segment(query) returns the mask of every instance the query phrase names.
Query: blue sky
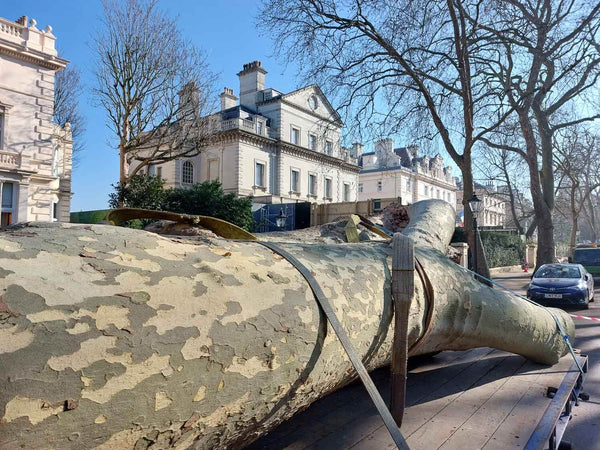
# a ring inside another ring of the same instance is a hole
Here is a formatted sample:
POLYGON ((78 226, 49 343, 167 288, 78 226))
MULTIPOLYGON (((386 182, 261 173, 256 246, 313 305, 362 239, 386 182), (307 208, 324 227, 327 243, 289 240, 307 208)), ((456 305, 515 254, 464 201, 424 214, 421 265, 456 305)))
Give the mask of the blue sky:
MULTIPOLYGON (((102 10, 100 0, 9 0, 1 3, 0 16, 13 21, 23 15, 36 19, 38 28, 42 29, 51 24, 61 54, 80 70, 85 89, 83 97, 80 101, 82 111, 86 119, 85 150, 78 165, 73 172, 72 197, 71 211, 76 211, 106 208, 111 184, 118 182, 118 154, 116 149, 110 145, 111 134, 106 125, 105 113, 101 108, 94 106, 90 91, 96 85, 93 74, 94 56, 90 46, 91 38, 99 26, 102 10)), ((211 69, 220 75, 217 85, 220 92, 226 86, 238 91, 238 80, 236 74, 246 62, 261 60, 267 71, 267 85, 286 92, 299 87, 294 67, 283 67, 282 62, 272 57, 272 43, 268 38, 259 36, 254 24, 259 0, 182 0, 170 1, 162 0, 159 6, 173 16, 178 16, 182 32, 185 37, 207 52, 211 69)))

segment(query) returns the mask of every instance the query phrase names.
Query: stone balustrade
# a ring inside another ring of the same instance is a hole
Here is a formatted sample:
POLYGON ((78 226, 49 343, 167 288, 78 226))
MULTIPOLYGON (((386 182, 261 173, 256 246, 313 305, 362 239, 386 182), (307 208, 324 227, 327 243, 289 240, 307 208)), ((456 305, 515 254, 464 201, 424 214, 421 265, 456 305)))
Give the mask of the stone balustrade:
POLYGON ((225 131, 233 129, 241 129, 245 130, 268 137, 270 133, 269 127, 263 126, 261 134, 259 132, 257 122, 241 118, 231 118, 221 122, 221 131, 225 131))
POLYGON ((21 166, 21 155, 9 152, 0 152, 0 167, 7 168, 17 168, 21 166))
POLYGON ((17 44, 26 48, 41 51, 50 55, 56 56, 57 52, 55 48, 55 37, 52 33, 52 27, 48 26, 43 30, 39 30, 36 26, 37 22, 31 18, 28 26, 0 18, 0 40, 2 40, 17 44))

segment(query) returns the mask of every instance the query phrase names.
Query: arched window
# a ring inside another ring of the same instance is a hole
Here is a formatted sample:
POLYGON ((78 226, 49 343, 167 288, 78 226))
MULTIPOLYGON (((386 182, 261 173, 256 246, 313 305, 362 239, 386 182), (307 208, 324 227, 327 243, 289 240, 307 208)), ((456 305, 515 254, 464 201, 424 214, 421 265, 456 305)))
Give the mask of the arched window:
POLYGON ((193 184, 194 176, 194 167, 192 162, 190 161, 184 161, 182 167, 182 183, 185 184, 193 184))

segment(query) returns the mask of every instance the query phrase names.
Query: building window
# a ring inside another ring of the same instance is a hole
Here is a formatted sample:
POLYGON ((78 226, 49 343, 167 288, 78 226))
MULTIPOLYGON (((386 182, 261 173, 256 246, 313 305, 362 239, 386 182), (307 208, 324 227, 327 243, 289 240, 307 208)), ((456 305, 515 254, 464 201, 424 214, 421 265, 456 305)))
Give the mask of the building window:
POLYGON ((317 190, 317 179, 316 175, 312 174, 309 174, 308 179, 308 189, 309 195, 316 196, 317 190))
MULTIPOLYGON (((151 164, 151 165, 148 166, 148 175, 153 176, 157 175, 156 174, 156 166, 151 164)), ((185 163, 184 164, 185 166, 185 163)))
POLYGON ((182 183, 187 184, 192 184, 194 179, 194 170, 193 163, 190 161, 184 161, 182 167, 182 183))
POLYGON ((344 183, 343 197, 343 201, 347 202, 350 201, 350 186, 348 183, 344 183))
POLYGON ((406 181, 406 190, 407 192, 411 192, 412 189, 411 180, 409 177, 406 181))
POLYGON ((377 192, 381 192, 382 190, 382 181, 377 181, 377 192))
POLYGON ((428 186, 424 186, 424 195, 427 196, 428 196, 429 192, 429 188, 428 186))
POLYGON ((261 121, 257 121, 257 134, 262 135, 263 135, 263 123, 261 121))
POLYGON ((363 192, 363 183, 359 183, 358 186, 358 192, 361 193, 363 192))
POLYGON ((265 164, 260 162, 256 162, 255 165, 255 186, 261 187, 265 187, 265 164))
POLYGON ((156 176, 160 178, 162 178, 162 166, 160 166, 156 168, 156 176))
POLYGON ((438 199, 440 199, 440 191, 441 190, 437 189, 437 194, 436 194, 438 199))
POLYGON ((333 145, 332 141, 327 140, 325 143, 325 153, 330 156, 332 155, 333 151, 333 145))
POLYGON ((13 223, 14 194, 14 183, 0 183, 1 195, 1 204, 0 225, 4 227, 9 225, 13 223))
POLYGON ((291 169, 290 187, 290 191, 295 193, 299 192, 299 178, 300 174, 298 170, 291 169))
POLYGON ((291 130, 291 143, 297 145, 301 145, 300 140, 300 131, 298 128, 292 127, 291 130))
POLYGON ((325 178, 324 181, 324 191, 325 189, 324 195, 325 193, 324 197, 327 199, 331 199, 332 197, 332 182, 331 178, 325 178))
POLYGON ((52 206, 52 221, 58 221, 59 204, 58 202, 54 202, 52 206))
POLYGON ((317 139, 316 135, 312 134, 309 134, 309 148, 316 151, 317 149, 317 139))

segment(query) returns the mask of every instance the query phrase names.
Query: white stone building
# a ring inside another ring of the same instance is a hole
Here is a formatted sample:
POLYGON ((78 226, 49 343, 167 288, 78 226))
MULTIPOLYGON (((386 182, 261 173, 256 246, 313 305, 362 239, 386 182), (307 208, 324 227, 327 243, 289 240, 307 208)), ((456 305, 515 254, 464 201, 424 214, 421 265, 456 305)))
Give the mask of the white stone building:
MULTIPOLYGON (((475 192, 477 196, 483 203, 483 208, 477 221, 478 227, 493 228, 505 228, 507 221, 507 208, 506 195, 500 191, 491 183, 485 185, 475 182, 475 192)), ((463 211, 462 198, 463 193, 462 188, 462 184, 460 181, 457 183, 460 187, 459 195, 457 197, 457 210, 460 216, 464 217, 463 211)))
POLYGON ((239 102, 232 89, 226 87, 220 95, 221 111, 207 118, 214 132, 210 143, 198 156, 171 161, 160 165, 149 167, 148 173, 161 176, 168 187, 183 187, 209 180, 220 180, 225 192, 232 192, 239 196, 253 196, 256 202, 263 203, 305 201, 320 203, 350 201, 356 201, 359 169, 357 162, 340 144, 341 129, 343 125, 338 115, 316 84, 285 94, 271 88, 265 88, 266 71, 258 60, 248 64, 238 74, 240 83, 239 102))
POLYGON ((55 72, 64 68, 68 62, 58 56, 55 46, 55 38, 49 25, 44 31, 37 28, 35 20, 22 17, 15 22, 0 18, 0 159, 1 225, 29 221, 69 221, 71 189, 71 167, 72 143, 70 130, 58 127, 53 122, 55 72))
POLYGON ((444 160, 439 154, 432 158, 426 156, 418 157, 418 147, 394 148, 394 143, 392 139, 384 139, 376 142, 374 151, 362 154, 360 159, 362 163, 362 168, 359 174, 358 200, 393 198, 399 198, 404 206, 425 199, 441 199, 455 206, 457 186, 452 176, 452 167, 444 165, 444 160))

